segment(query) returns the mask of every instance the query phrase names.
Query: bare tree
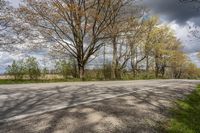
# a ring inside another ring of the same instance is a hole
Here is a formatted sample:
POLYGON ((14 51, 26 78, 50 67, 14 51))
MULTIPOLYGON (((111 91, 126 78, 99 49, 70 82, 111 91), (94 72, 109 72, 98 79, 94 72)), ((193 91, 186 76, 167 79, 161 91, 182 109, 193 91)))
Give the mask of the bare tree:
POLYGON ((11 8, 6 1, 2 0, 0 0, 0 46, 2 47, 7 44, 6 39, 8 38, 7 34, 7 30, 9 29, 11 21, 12 21, 11 12, 11 8))
POLYGON ((112 79, 119 78, 120 78, 120 72, 124 67, 125 69, 126 65, 130 59, 130 52, 126 36, 131 33, 133 33, 133 30, 135 30, 129 22, 134 21, 134 19, 142 17, 141 16, 142 8, 136 4, 138 2, 133 0, 134 1, 126 1, 126 4, 122 7, 124 7, 123 10, 121 10, 114 20, 112 24, 109 26, 108 31, 110 34, 110 40, 109 40, 112 46, 113 51, 112 54, 113 59, 112 60, 112 79))
POLYGON ((13 51, 14 45, 12 44, 22 44, 27 36, 26 34, 22 34, 25 27, 24 26, 21 22, 19 18, 18 20, 16 13, 16 9, 14 7, 10 6, 9 2, 4 0, 0 0, 0 49, 3 51, 13 51))
POLYGON ((19 10, 22 16, 26 22, 37 28, 40 33, 47 39, 55 42, 54 50, 57 52, 61 51, 62 52, 69 53, 76 59, 78 63, 79 73, 80 78, 83 79, 84 75, 85 66, 89 61, 91 56, 99 50, 103 45, 104 39, 108 37, 106 33, 107 27, 112 24, 114 19, 122 7, 124 2, 123 0, 55 0, 51 1, 49 0, 45 1, 41 0, 25 0, 25 4, 19 10))

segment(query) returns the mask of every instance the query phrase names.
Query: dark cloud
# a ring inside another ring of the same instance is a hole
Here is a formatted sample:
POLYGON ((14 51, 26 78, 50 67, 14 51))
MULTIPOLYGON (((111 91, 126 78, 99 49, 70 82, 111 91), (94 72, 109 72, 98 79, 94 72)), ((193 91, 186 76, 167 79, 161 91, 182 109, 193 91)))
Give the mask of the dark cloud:
POLYGON ((188 21, 191 21, 195 23, 200 25, 200 11, 197 9, 200 9, 200 4, 193 2, 191 2, 183 3, 178 0, 144 0, 145 5, 151 9, 153 13, 158 15, 162 17, 167 21, 175 21, 179 24, 184 24, 188 21))

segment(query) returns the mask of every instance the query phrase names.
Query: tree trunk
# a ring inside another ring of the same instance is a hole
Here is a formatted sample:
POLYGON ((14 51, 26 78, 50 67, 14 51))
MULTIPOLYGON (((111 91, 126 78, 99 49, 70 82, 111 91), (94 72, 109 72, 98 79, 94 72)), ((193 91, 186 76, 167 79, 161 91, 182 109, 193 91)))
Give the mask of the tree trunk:
POLYGON ((133 65, 132 68, 134 79, 137 75, 137 63, 133 65))
POLYGON ((156 65, 156 67, 155 70, 156 68, 155 73, 155 77, 158 78, 159 70, 159 69, 156 65))
POLYGON ((158 57, 156 55, 155 60, 155 77, 158 78, 159 72, 159 66, 158 61, 158 57))
POLYGON ((117 75, 116 76, 117 68, 117 48, 116 37, 113 37, 112 44, 113 42, 113 54, 112 67, 112 75, 111 73, 112 79, 116 79, 117 75))
POLYGON ((162 71, 162 78, 164 78, 165 74, 165 66, 163 66, 162 69, 161 73, 162 71))
POLYGON ((79 78, 82 80, 84 80, 85 69, 83 65, 79 65, 78 68, 79 66, 79 78))
POLYGON ((150 72, 149 71, 149 56, 147 54, 146 61, 146 73, 150 72))

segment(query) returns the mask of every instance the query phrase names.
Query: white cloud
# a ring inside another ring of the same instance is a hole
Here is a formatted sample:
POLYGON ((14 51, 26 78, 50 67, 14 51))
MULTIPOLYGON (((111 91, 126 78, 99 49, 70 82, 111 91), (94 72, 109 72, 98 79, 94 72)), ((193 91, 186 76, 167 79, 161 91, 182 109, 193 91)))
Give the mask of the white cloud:
POLYGON ((180 25, 175 22, 171 22, 170 24, 169 22, 169 25, 174 31, 177 37, 178 38, 180 39, 184 47, 184 49, 183 49, 188 55, 192 61, 200 67, 200 62, 197 56, 197 54, 200 50, 199 40, 196 39, 192 37, 190 33, 189 32, 189 24, 192 24, 192 22, 187 22, 188 25, 180 25))

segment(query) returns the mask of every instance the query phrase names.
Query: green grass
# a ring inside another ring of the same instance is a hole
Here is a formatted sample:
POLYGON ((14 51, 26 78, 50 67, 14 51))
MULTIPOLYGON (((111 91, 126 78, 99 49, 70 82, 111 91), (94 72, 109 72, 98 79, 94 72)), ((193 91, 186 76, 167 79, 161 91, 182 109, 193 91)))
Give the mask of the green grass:
POLYGON ((21 80, 7 79, 0 79, 0 85, 9 84, 21 84, 36 83, 49 83, 64 82, 80 82, 95 81, 115 81, 122 80, 120 81, 136 80, 152 80, 157 78, 147 78, 149 79, 145 78, 147 79, 143 78, 126 78, 118 79, 114 80, 112 79, 108 80, 110 79, 103 80, 105 79, 101 79, 89 78, 87 77, 83 80, 77 78, 63 79, 46 79, 30 80, 27 79, 26 81, 25 79, 21 80))
POLYGON ((166 127, 166 131, 169 133, 200 133, 200 86, 198 86, 196 90, 184 100, 179 100, 175 103, 177 103, 177 105, 176 109, 173 109, 171 113, 172 113, 172 117, 169 121, 166 127))
POLYGON ((37 83, 49 83, 64 82, 69 82, 82 81, 79 79, 59 79, 45 80, 18 80, 4 79, 0 79, 0 85, 7 84, 22 84, 37 83))

